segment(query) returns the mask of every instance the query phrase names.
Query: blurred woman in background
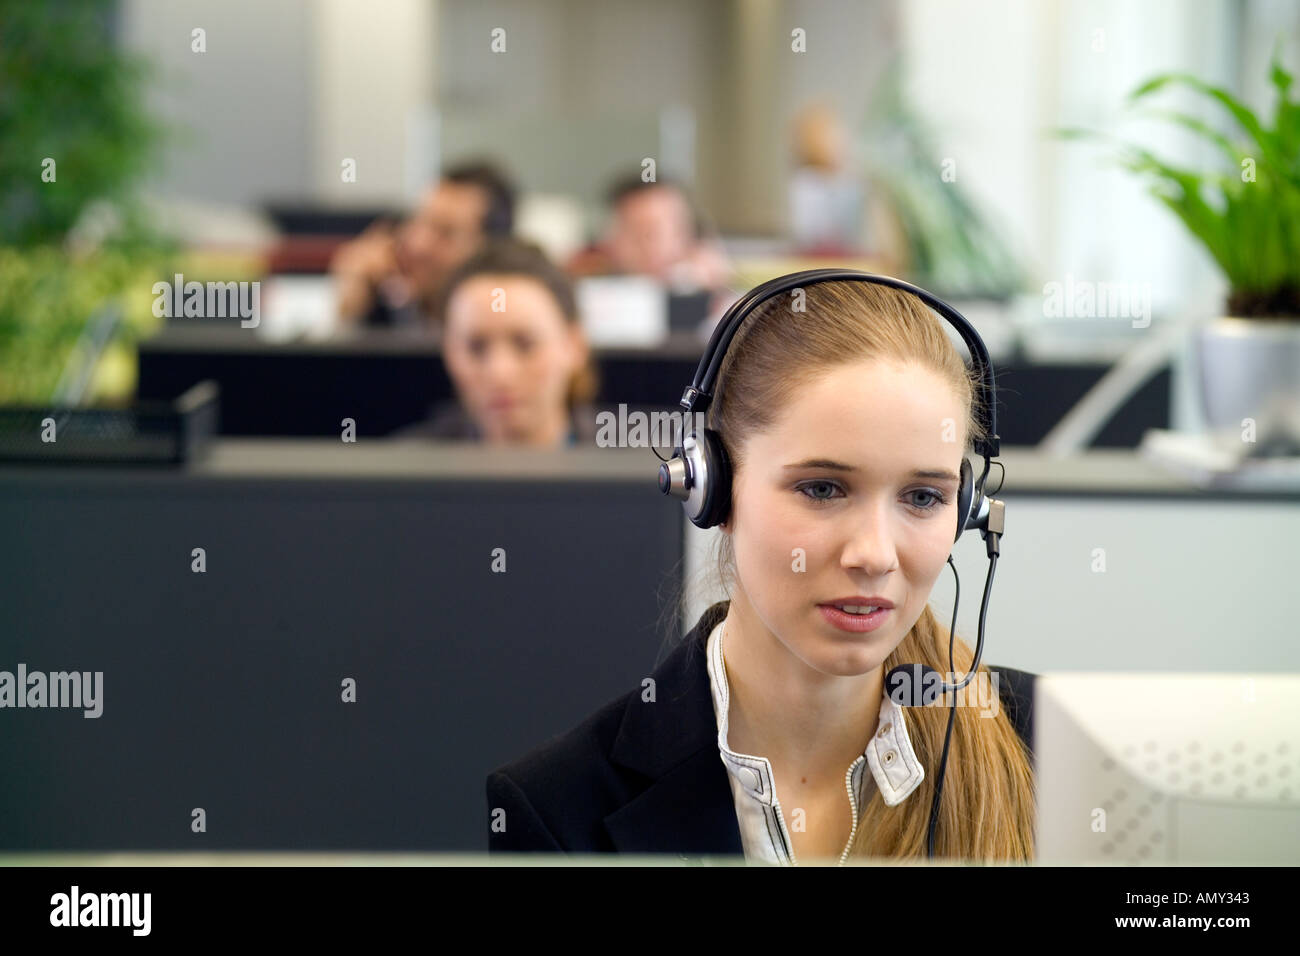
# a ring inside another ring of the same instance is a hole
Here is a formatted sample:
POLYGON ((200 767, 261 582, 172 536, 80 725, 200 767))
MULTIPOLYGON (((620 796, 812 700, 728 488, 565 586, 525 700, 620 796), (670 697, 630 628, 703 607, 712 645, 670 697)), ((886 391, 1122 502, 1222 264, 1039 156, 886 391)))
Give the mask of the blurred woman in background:
POLYGON ((511 238, 491 242, 451 274, 436 300, 444 362, 458 399, 436 407, 428 421, 398 433, 400 437, 427 437, 546 448, 571 446, 595 440, 595 414, 591 404, 598 382, 587 341, 581 330, 572 282, 536 245, 511 238))

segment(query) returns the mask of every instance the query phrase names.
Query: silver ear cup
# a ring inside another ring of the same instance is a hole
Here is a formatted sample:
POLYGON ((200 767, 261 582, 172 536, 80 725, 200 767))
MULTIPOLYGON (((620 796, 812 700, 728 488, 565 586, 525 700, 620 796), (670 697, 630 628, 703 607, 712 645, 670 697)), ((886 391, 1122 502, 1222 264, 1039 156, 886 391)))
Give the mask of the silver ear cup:
POLYGON ((671 459, 662 463, 659 468, 658 477, 658 486, 661 493, 685 500, 688 494, 686 487, 686 463, 679 455, 677 450, 671 459))
POLYGON ((681 499, 688 518, 697 523, 701 519, 706 504, 710 469, 702 441, 692 432, 685 437, 682 444, 670 460, 660 465, 658 483, 661 493, 681 499))
POLYGON ((708 460, 703 445, 693 431, 683 439, 682 454, 687 466, 687 495, 684 500, 685 512, 692 522, 696 522, 701 518, 705 507, 710 476, 708 460))

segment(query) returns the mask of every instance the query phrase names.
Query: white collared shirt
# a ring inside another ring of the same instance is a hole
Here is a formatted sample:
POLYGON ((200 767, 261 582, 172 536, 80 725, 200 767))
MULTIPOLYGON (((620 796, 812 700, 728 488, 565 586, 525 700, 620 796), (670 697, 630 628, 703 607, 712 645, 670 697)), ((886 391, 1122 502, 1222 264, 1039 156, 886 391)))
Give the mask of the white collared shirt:
MULTIPOLYGON (((728 772, 746 860, 784 865, 796 865, 788 829, 775 788, 773 771, 768 758, 734 752, 727 745, 729 690, 721 641, 725 620, 714 627, 707 640, 707 664, 718 731, 719 754, 728 772)), ((883 694, 877 730, 861 756, 855 759, 846 772, 846 792, 852 811, 852 830, 838 862, 844 863, 856 833, 860 807, 866 797, 864 766, 869 768, 887 806, 895 806, 912 793, 925 777, 924 770, 911 745, 902 711, 887 694, 883 694)))

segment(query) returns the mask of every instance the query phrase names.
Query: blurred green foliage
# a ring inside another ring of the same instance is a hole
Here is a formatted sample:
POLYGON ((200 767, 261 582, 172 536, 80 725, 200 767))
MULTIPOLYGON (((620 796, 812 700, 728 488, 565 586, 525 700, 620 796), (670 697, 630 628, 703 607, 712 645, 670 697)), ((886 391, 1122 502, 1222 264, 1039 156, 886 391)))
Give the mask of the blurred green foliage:
POLYGON ((111 300, 121 304, 123 319, 113 343, 98 366, 93 395, 99 399, 120 400, 128 398, 134 387, 134 343, 162 325, 152 314, 152 286, 165 269, 157 255, 142 255, 139 248, 118 247, 98 250, 84 258, 70 256, 61 249, 50 245, 29 249, 0 245, 0 403, 35 404, 48 402, 85 326, 94 313, 111 300))
POLYGON ((144 107, 147 70, 140 60, 118 49, 111 28, 117 5, 113 0, 0 0, 0 403, 46 403, 90 317, 112 300, 123 306, 124 323, 97 370, 95 394, 123 398, 134 385, 132 342, 159 322, 151 316, 148 293, 155 278, 166 273, 170 246, 156 233, 134 199, 134 188, 153 168, 166 133, 144 107))
POLYGON ((28 245, 61 240, 93 200, 128 201, 131 188, 149 169, 163 136, 163 129, 150 118, 143 105, 146 70, 141 61, 116 49, 109 27, 116 5, 110 0, 45 0, 41 2, 2 0, 0 18, 0 243, 28 245), (54 182, 41 179, 46 159, 54 160, 54 182))
MULTIPOLYGON (((1147 80, 1129 95, 1129 106, 1144 103, 1151 95, 1171 87, 1189 88, 1222 108, 1246 134, 1245 140, 1234 141, 1197 117, 1179 111, 1144 109, 1143 115, 1171 122, 1213 144, 1229 165, 1230 172, 1185 169, 1163 160, 1141 147, 1122 142, 1115 163, 1146 178, 1149 193, 1169 208, 1217 262, 1231 286, 1227 309, 1232 316, 1284 317, 1300 320, 1300 102, 1289 95, 1294 79, 1281 65, 1279 46, 1270 65, 1270 80, 1278 95, 1271 127, 1230 93, 1185 73, 1165 73, 1147 80)), ((1057 130, 1062 139, 1112 139, 1106 134, 1075 128, 1057 130)))

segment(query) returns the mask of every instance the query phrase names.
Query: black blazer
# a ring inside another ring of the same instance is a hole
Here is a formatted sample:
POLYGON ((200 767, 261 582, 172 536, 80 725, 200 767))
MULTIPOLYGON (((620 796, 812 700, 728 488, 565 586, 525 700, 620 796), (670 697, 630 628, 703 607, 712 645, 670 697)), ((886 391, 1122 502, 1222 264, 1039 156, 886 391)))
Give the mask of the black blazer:
MULTIPOLYGON (((553 737, 524 756, 493 771, 485 781, 489 820, 489 852, 559 851, 568 852, 675 853, 682 857, 743 854, 732 790, 717 747, 717 730, 704 645, 714 626, 726 616, 729 601, 710 606, 679 646, 653 672, 655 701, 643 701, 641 686, 601 707, 569 732, 553 737), (504 808, 504 831, 492 823, 504 808)), ((999 673, 999 694, 1012 722, 1027 748, 1032 747, 1033 673, 990 666, 999 673)))

